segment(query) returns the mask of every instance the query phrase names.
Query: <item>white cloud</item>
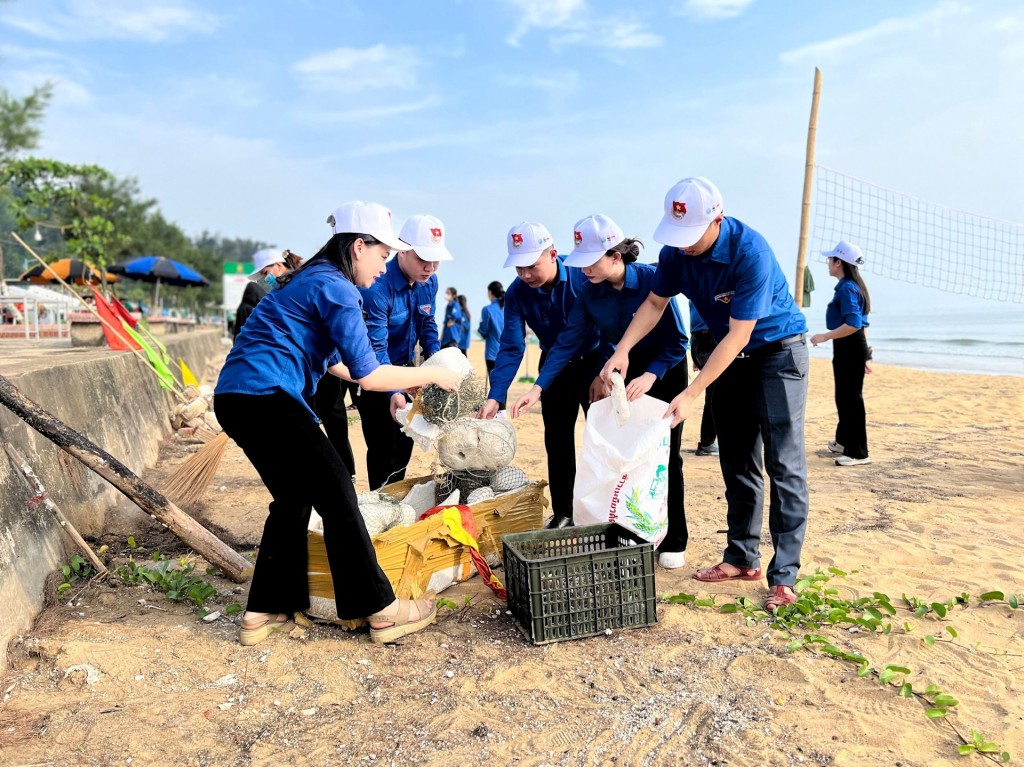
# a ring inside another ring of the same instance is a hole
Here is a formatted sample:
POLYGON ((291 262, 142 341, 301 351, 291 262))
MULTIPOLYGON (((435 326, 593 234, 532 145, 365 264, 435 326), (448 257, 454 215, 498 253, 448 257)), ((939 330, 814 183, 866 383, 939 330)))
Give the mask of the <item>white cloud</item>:
POLYGON ((0 20, 6 25, 42 38, 58 41, 101 39, 120 39, 156 43, 181 38, 191 34, 209 34, 217 28, 218 20, 214 14, 196 8, 187 0, 69 0, 64 11, 52 0, 37 0, 31 4, 31 12, 16 12, 4 15, 0 20))
POLYGON ((638 23, 619 20, 606 19, 590 21, 582 24, 577 28, 553 39, 555 45, 588 45, 608 49, 623 50, 659 47, 663 41, 662 37, 646 30, 644 26, 638 23))
POLYGON ((342 110, 326 111, 309 111, 304 115, 309 117, 309 121, 315 124, 332 123, 363 123, 388 119, 404 115, 411 114, 433 108, 441 103, 441 99, 435 95, 431 95, 416 101, 394 104, 369 106, 342 110))
POLYGON ((721 20, 735 18, 743 14, 753 4, 754 0, 686 0, 680 10, 680 14, 703 20, 721 20))
POLYGON ((521 14, 514 29, 507 37, 507 42, 512 45, 518 45, 520 41, 532 28, 551 29, 562 27, 572 20, 573 16, 584 10, 586 0, 505 0, 507 4, 511 5, 521 14))
POLYGON ((314 90, 342 93, 353 93, 365 90, 392 88, 408 89, 415 86, 420 63, 418 55, 411 48, 400 46, 388 46, 382 43, 363 49, 342 47, 308 57, 292 66, 292 72, 307 87, 314 90))
POLYGON ((513 6, 521 14, 517 24, 505 39, 510 45, 517 46, 532 28, 541 29, 552 33, 551 42, 556 46, 580 45, 619 50, 659 47, 663 41, 662 37, 649 31, 639 22, 615 16, 598 17, 589 12, 584 0, 505 0, 506 4, 513 6))

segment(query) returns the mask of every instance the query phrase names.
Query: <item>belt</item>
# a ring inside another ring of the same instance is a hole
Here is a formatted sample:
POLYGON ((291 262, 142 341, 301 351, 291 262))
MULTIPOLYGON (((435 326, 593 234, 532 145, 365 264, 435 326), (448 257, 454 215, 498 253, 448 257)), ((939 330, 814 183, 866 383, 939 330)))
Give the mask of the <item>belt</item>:
POLYGON ((803 344, 805 341, 805 334, 799 334, 771 342, 743 353, 738 354, 736 359, 760 358, 783 351, 787 347, 796 344, 803 344))

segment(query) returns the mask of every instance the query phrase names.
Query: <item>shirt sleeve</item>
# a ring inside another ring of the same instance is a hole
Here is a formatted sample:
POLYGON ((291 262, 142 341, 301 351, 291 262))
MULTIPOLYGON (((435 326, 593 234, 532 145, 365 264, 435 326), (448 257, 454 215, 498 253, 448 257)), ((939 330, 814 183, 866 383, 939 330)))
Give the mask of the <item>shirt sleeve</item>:
POLYGON ((382 364, 390 364, 390 358, 388 352, 388 318, 391 312, 392 296, 378 283, 373 287, 360 291, 363 305, 362 309, 365 320, 366 333, 378 361, 382 364))
POLYGON ((548 352, 543 366, 535 383, 544 390, 548 389, 586 340, 593 324, 588 315, 585 293, 577 297, 569 316, 566 327, 559 333, 555 344, 548 352))
POLYGON ((667 246, 660 251, 656 271, 651 284, 651 292, 663 298, 671 298, 681 292, 680 281, 680 275, 676 259, 686 257, 678 253, 677 249, 667 246))
MULTIPOLYGON (((439 351, 441 347, 435 314, 436 310, 436 284, 429 302, 429 313, 425 315, 420 314, 419 342, 424 358, 428 358, 439 351)), ((420 307, 416 307, 418 315, 420 307)))
POLYGON ((504 327, 501 335, 500 346, 490 378, 491 386, 488 398, 501 402, 505 402, 508 390, 521 364, 525 350, 525 322, 517 295, 510 290, 506 295, 504 310, 504 327))
POLYGON ((363 306, 358 289, 345 281, 330 279, 315 297, 314 304, 321 320, 327 328, 330 337, 340 354, 341 360, 348 369, 353 379, 358 380, 370 374, 381 365, 373 349, 363 317, 363 306))
POLYGON ((486 338, 488 333, 490 314, 485 307, 481 312, 481 319, 478 327, 477 332, 481 337, 486 338))
POLYGON ((746 253, 737 269, 734 293, 729 304, 729 314, 731 318, 742 321, 759 320, 770 315, 773 301, 772 263, 775 257, 766 243, 762 243, 763 247, 746 253))
POLYGON ((840 310, 844 323, 850 326, 858 329, 865 326, 865 319, 862 312, 861 305, 861 297, 860 292, 855 283, 849 282, 844 287, 839 296, 839 302, 840 310))

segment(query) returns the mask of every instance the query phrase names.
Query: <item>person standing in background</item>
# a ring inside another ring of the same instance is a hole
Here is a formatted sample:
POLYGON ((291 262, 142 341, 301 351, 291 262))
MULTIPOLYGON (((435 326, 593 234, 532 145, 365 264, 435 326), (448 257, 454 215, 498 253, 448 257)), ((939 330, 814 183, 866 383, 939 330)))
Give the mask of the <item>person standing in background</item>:
MULTIPOLYGON (((399 238, 412 247, 400 252, 387 264, 385 275, 368 288, 361 288, 364 316, 370 340, 379 363, 406 367, 413 367, 418 343, 426 360, 441 348, 435 317, 438 284, 436 272, 441 262, 451 260, 452 256, 445 246, 445 227, 438 218, 428 215, 413 215, 403 226, 399 238)), ((369 487, 374 491, 387 483, 403 479, 413 448, 413 441, 403 433, 395 418, 396 411, 410 399, 401 391, 384 392, 364 390, 355 399, 367 448, 366 458, 369 487)))
POLYGON ((471 315, 466 296, 459 294, 458 301, 463 316, 461 337, 459 343, 459 348, 467 358, 472 336, 471 325, 471 315))
POLYGON ((491 382, 491 376, 500 345, 500 340, 504 325, 504 306, 505 292, 501 282, 493 280, 487 287, 488 304, 481 310, 481 318, 478 333, 485 341, 485 364, 487 373, 488 387, 491 382))
MULTIPOLYGON (((717 343, 707 325, 700 316, 693 302, 689 301, 691 355, 695 372, 702 370, 716 347, 717 343)), ((715 385, 713 381, 705 390, 705 397, 700 427, 700 436, 695 452, 695 456, 717 456, 719 452, 713 412, 713 400, 715 385)))
POLYGON ((462 319, 462 311, 458 301, 458 294, 455 287, 448 287, 445 294, 447 302, 441 340, 441 348, 459 347, 463 328, 462 319))
POLYGON ((245 287, 242 298, 236 310, 235 317, 232 327, 232 339, 236 338, 261 299, 267 295, 267 290, 262 287, 256 282, 250 281, 245 287))
POLYGON ((865 262, 859 247, 841 240, 832 250, 822 252, 828 261, 829 275, 838 279, 833 299, 826 308, 826 325, 828 332, 812 336, 811 343, 815 346, 833 340, 834 395, 838 414, 838 422, 834 440, 828 443, 828 449, 839 456, 834 460, 837 466, 857 466, 871 463, 868 451, 863 387, 867 363, 870 357, 866 338, 867 318, 871 308, 869 292, 858 267, 865 262))

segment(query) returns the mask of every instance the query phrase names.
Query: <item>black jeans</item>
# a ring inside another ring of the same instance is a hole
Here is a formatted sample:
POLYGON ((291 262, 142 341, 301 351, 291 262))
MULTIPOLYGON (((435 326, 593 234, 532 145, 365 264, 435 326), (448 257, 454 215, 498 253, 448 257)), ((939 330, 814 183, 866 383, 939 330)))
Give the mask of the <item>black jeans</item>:
MULTIPOLYGON (((703 369, 717 345, 716 341, 710 331, 701 330, 691 334, 691 356, 696 370, 703 369)), ((700 428, 699 444, 706 447, 712 445, 717 438, 713 412, 713 401, 715 386, 715 381, 705 388, 705 397, 700 428)))
POLYGON ((833 363, 835 396, 838 418, 835 441, 844 447, 844 455, 854 458, 868 458, 866 427, 866 413, 863 395, 867 343, 863 329, 849 336, 833 340, 833 363))
POLYGON ((366 457, 368 482, 371 490, 376 490, 386 484, 404 479, 413 448, 413 441, 402 432, 400 426, 390 414, 390 394, 386 392, 363 391, 356 399, 356 405, 361 419, 363 433, 367 449, 366 457))
MULTIPOLYGON (((670 451, 668 467, 668 530, 665 538, 658 547, 659 552, 681 552, 686 550, 688 542, 688 533, 685 510, 683 463, 681 447, 683 422, 670 431, 670 451)), ((665 373, 664 377, 656 381, 648 392, 650 396, 668 403, 688 386, 688 373, 687 364, 685 359, 665 373)), ((633 350, 630 354, 628 380, 632 380, 644 373, 656 354, 647 354, 633 350)))
POLYGON ((215 412, 222 427, 248 457, 273 497, 264 529, 249 593, 247 609, 254 612, 291 613, 309 608, 307 529, 311 506, 323 517, 325 545, 336 591, 338 616, 345 619, 362 618, 377 612, 395 600, 393 589, 377 562, 376 555, 359 510, 349 471, 306 407, 288 395, 280 392, 268 395, 218 394, 215 398, 215 412))
MULTIPOLYGON (((488 389, 490 389, 491 383, 491 377, 496 364, 496 360, 485 360, 485 364, 487 373, 487 383, 488 389)), ((499 402, 499 409, 504 409, 505 403, 503 402, 499 402)))
POLYGON ((356 477, 355 461, 349 438, 349 428, 347 411, 344 402, 344 384, 348 383, 328 373, 320 381, 313 399, 313 407, 322 422, 328 438, 346 466, 351 477, 356 477))
MULTIPOLYGON (((576 470, 575 425, 580 408, 586 414, 589 409, 589 387, 598 373, 598 353, 596 352, 572 360, 554 380, 552 384, 541 396, 545 448, 547 455, 548 479, 553 513, 557 516, 572 518, 573 498, 576 470)), ((547 356, 546 351, 541 354, 540 368, 542 369, 547 356)))

